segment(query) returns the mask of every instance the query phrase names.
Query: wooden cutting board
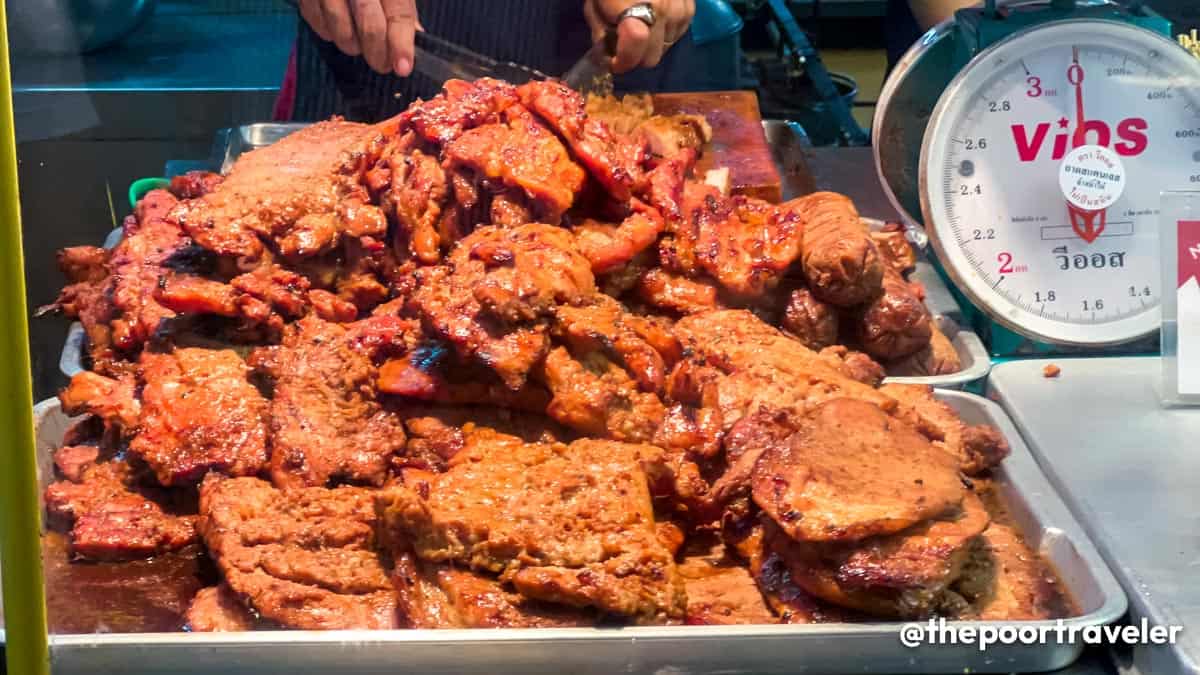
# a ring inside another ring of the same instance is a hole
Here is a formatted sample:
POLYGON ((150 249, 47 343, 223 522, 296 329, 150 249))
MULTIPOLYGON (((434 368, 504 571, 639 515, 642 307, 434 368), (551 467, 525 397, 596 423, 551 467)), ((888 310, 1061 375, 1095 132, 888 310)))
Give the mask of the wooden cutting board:
POLYGON ((732 192, 775 202, 782 199, 782 181, 763 130, 761 116, 756 94, 751 91, 721 91, 715 92, 662 93, 652 95, 655 113, 667 115, 684 113, 704 115, 712 128, 713 137, 696 166, 695 174, 702 177, 711 168, 729 167, 732 192))

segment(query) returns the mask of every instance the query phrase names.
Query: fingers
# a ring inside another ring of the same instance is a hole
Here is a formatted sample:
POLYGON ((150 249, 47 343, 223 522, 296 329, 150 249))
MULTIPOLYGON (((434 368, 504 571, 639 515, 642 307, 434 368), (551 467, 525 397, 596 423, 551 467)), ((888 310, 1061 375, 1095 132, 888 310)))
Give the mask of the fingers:
POLYGON ((695 0, 672 0, 672 5, 668 15, 668 22, 665 35, 669 47, 682 38, 686 33, 695 14, 695 0))
POLYGON ((326 26, 323 12, 320 6, 320 0, 300 0, 299 4, 299 8, 301 15, 304 20, 322 40, 328 41, 332 41, 332 35, 326 26))
POLYGON ((343 53, 353 56, 359 55, 361 50, 356 37, 354 24, 348 0, 322 0, 321 7, 327 29, 331 35, 331 39, 343 53))
MULTIPOLYGON (((686 33, 695 11, 695 0, 657 0, 648 3, 653 7, 656 19, 654 26, 648 26, 637 18, 626 18, 616 26, 617 44, 613 62, 613 72, 622 73, 638 67, 653 67, 659 64, 666 50, 686 33)), ((636 3, 629 0, 588 0, 584 6, 584 13, 594 41, 601 40, 623 11, 636 3)))
POLYGON ((353 22, 357 29, 357 41, 361 49, 363 57, 371 68, 378 73, 385 74, 391 72, 393 68, 392 62, 389 58, 386 16, 379 0, 352 0, 353 22))
POLYGON ((595 2, 590 0, 584 3, 584 10, 585 20, 590 29, 593 44, 598 42, 603 39, 610 27, 609 22, 600 13, 595 2))
POLYGON ((649 49, 653 30, 640 20, 628 17, 617 26, 617 39, 616 48, 613 60, 613 72, 618 73, 623 73, 643 65, 649 49))
POLYGON ((412 73, 414 58, 414 38, 416 30, 420 27, 415 0, 381 0, 386 22, 386 31, 390 69, 399 76, 406 77, 412 73))

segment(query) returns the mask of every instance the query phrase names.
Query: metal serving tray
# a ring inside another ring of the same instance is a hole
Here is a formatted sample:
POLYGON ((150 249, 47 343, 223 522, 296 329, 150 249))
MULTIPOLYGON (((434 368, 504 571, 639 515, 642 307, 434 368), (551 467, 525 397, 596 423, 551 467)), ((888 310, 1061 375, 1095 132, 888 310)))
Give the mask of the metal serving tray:
MULTIPOLYGON (((248 672, 327 673, 409 672, 418 673, 601 673, 720 674, 753 673, 1003 673, 1053 670, 1071 664, 1081 653, 1082 645, 996 646, 983 653, 969 645, 904 648, 899 641, 900 622, 860 624, 645 627, 598 629, 519 629, 352 631, 328 632, 282 631, 212 634, 177 633, 56 635, 50 639, 55 674, 122 672, 126 674, 248 672)), ((1126 598, 1090 541, 1037 466, 1012 424, 997 405, 975 395, 940 391, 939 396, 954 406, 968 423, 993 423, 1011 443, 1013 452, 999 472, 997 482, 1015 520, 1031 544, 1053 563, 1083 614, 1066 620, 1067 625, 1098 625, 1113 622, 1126 611, 1126 598)), ((69 422, 53 398, 35 407, 42 484, 52 475, 51 456, 69 422)), ((1050 625, 1054 622, 1020 622, 1006 625, 1050 625)))

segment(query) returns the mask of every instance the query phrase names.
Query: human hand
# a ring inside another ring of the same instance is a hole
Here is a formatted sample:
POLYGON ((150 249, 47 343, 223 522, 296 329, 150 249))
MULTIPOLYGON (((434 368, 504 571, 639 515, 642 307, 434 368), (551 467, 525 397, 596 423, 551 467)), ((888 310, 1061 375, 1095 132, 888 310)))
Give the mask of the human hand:
POLYGON ((335 43, 343 53, 353 56, 362 56, 373 70, 383 74, 392 73, 402 77, 410 75, 413 67, 415 31, 421 29, 414 0, 299 0, 299 8, 302 17, 322 39, 335 43))
POLYGON ((613 63, 613 72, 622 73, 640 67, 654 67, 660 62, 663 55, 673 44, 685 34, 695 13, 695 0, 652 0, 643 3, 636 0, 585 0, 584 11, 594 41, 599 43, 614 26, 617 33, 617 42, 613 63), (654 26, 648 26, 637 18, 627 17, 617 25, 618 18, 623 11, 636 4, 649 4, 655 13, 654 26))

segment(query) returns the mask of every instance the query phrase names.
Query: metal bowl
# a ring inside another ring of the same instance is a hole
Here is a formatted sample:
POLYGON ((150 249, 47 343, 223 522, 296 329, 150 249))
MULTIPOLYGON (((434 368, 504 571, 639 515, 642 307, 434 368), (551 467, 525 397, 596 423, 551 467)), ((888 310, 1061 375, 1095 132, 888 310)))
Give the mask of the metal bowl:
POLYGON ((85 53, 101 49, 119 41, 136 29, 154 11, 156 0, 23 0, 8 4, 8 24, 13 48, 17 51, 60 54, 85 53))

